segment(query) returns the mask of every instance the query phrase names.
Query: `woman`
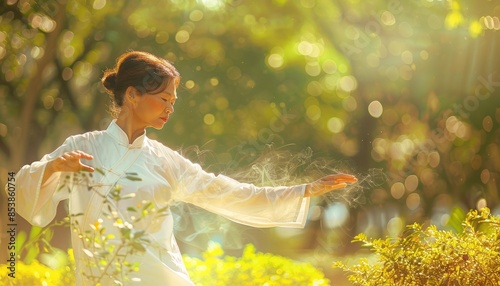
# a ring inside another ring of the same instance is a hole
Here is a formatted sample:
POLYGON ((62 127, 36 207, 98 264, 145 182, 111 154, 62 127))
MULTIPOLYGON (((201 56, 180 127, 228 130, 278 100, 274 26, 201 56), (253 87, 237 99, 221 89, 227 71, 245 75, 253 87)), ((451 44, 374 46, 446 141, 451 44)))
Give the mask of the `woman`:
POLYGON ((173 107, 177 98, 176 90, 181 79, 178 71, 166 60, 145 52, 131 51, 119 57, 116 67, 103 73, 102 83, 113 100, 116 117, 106 130, 96 131, 69 137, 60 147, 37 162, 25 166, 17 173, 18 191, 18 212, 33 225, 44 226, 53 221, 58 203, 62 200, 69 199, 69 210, 73 228, 72 241, 77 269, 77 285, 95 285, 97 277, 104 286, 117 277, 107 268, 92 262, 94 242, 83 239, 83 235, 93 228, 114 231, 116 239, 113 243, 120 244, 119 229, 136 220, 131 212, 131 208, 140 207, 151 201, 155 209, 167 210, 164 216, 134 225, 134 229, 143 230, 148 242, 143 253, 128 256, 127 261, 138 262, 138 271, 129 273, 129 282, 144 285, 192 285, 185 268, 173 234, 173 221, 167 207, 176 200, 191 203, 240 223, 257 227, 304 227, 310 198, 356 182, 356 178, 346 174, 330 175, 308 184, 288 187, 260 187, 238 182, 228 177, 208 173, 159 142, 149 139, 146 135, 146 127, 162 128, 174 111, 173 107), (105 199, 119 187, 120 195, 129 198, 118 204, 105 199), (109 217, 110 212, 116 214, 123 223, 119 225, 109 217), (92 176, 86 176, 81 171, 91 172, 92 176))

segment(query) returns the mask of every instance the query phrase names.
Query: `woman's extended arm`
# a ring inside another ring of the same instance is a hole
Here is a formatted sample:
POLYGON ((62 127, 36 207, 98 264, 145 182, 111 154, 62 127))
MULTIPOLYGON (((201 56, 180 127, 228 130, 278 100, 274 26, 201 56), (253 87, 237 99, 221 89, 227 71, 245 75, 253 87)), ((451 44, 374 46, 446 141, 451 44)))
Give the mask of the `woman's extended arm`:
POLYGON ((250 184, 242 183, 223 175, 217 175, 203 171, 199 165, 192 163, 175 152, 168 152, 165 157, 171 157, 165 170, 169 170, 173 175, 170 181, 175 183, 173 199, 193 204, 240 223, 257 227, 271 227, 275 226, 288 227, 303 227, 306 221, 310 196, 316 196, 338 188, 345 187, 348 183, 357 181, 354 176, 341 174, 330 175, 309 184, 290 186, 266 187, 260 187, 250 184))

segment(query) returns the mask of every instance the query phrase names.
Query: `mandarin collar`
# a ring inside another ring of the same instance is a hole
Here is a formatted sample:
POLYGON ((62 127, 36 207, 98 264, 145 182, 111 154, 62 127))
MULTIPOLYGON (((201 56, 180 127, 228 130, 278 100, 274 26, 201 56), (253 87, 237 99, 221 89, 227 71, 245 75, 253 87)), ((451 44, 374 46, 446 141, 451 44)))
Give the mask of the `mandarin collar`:
POLYGON ((116 119, 114 119, 110 124, 107 129, 106 132, 119 144, 128 148, 138 148, 142 147, 143 144, 146 137, 146 129, 143 134, 136 138, 132 144, 129 144, 128 136, 126 134, 121 128, 121 127, 116 124, 116 119))

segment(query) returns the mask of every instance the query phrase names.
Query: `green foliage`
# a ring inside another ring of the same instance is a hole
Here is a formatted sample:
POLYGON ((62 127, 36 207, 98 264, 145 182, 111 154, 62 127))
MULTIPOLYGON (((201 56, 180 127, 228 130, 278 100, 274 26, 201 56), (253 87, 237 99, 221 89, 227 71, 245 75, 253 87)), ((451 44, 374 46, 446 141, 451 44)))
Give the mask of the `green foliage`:
MULTIPOLYGON (((103 210, 103 218, 113 223, 113 229, 106 229, 103 224, 103 219, 101 218, 89 226, 91 228, 83 228, 78 224, 78 220, 74 220, 71 226, 73 231, 77 232, 85 247, 83 251, 87 257, 84 257, 84 269, 83 274, 96 285, 100 285, 109 279, 118 285, 135 278, 130 278, 131 273, 139 271, 139 263, 131 260, 130 256, 142 254, 150 242, 147 237, 146 233, 152 222, 166 215, 168 206, 157 210, 153 203, 145 201, 135 207, 129 206, 126 211, 131 215, 131 220, 127 221, 122 218, 123 214, 118 213, 119 206, 126 200, 135 197, 135 193, 123 194, 122 189, 120 185, 116 185, 107 196, 100 195, 104 201, 103 210), (139 221, 144 226, 141 229, 137 227, 139 221)), ((126 178, 133 181, 142 180, 135 174, 128 174, 126 178)), ((81 214, 71 216, 81 216, 81 214)))
POLYGON ((424 229, 420 224, 409 225, 400 238, 374 239, 369 239, 363 234, 356 236, 354 242, 361 242, 375 252, 378 261, 374 264, 370 264, 366 258, 361 259, 358 264, 349 266, 341 262, 334 263, 334 267, 342 268, 349 273, 349 280, 355 285, 487 285, 499 285, 500 277, 500 224, 500 217, 491 216, 489 209, 484 208, 479 212, 472 210, 467 214, 462 224, 463 228, 461 232, 456 232, 438 230, 434 224, 424 229))
POLYGON ((203 260, 184 255, 184 261, 191 278, 196 285, 214 286, 235 285, 265 285, 269 286, 276 285, 330 285, 329 281, 325 278, 323 273, 308 263, 299 263, 283 257, 267 253, 256 252, 255 247, 250 244, 245 247, 242 257, 223 256, 224 252, 219 244, 212 243, 203 255, 203 260))

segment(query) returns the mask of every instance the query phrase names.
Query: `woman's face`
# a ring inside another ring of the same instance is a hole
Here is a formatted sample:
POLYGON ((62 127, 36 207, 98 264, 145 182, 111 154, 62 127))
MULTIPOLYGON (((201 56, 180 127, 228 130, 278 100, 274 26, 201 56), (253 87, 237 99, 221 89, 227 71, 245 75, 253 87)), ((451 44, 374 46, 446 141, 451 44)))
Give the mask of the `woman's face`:
POLYGON ((141 95, 136 95, 135 98, 136 102, 133 109, 134 117, 137 125, 147 127, 152 127, 160 130, 168 120, 170 114, 174 112, 173 106, 177 98, 174 81, 171 81, 162 92, 153 94, 145 93, 141 95))

